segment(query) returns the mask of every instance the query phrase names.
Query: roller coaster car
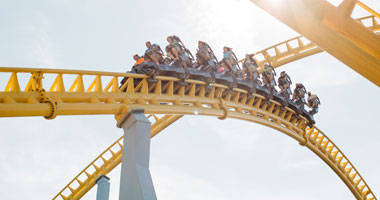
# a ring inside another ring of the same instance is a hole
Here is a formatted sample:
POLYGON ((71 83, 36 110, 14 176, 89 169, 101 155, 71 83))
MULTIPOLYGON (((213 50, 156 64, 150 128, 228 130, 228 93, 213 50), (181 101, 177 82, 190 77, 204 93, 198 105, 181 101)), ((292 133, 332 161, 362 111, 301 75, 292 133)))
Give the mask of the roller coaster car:
POLYGON ((310 122, 309 126, 313 126, 311 125, 315 124, 315 121, 312 114, 311 114, 307 111, 305 110, 303 105, 299 104, 296 103, 290 100, 288 101, 289 103, 288 107, 295 111, 297 112, 295 113, 302 115, 310 122))
POLYGON ((208 84, 214 83, 215 81, 215 73, 212 71, 208 72, 203 70, 201 70, 191 67, 192 68, 188 68, 189 78, 190 79, 200 80, 204 81, 208 84))
POLYGON ((278 93, 277 93, 273 95, 273 99, 278 102, 281 103, 282 107, 283 105, 284 107, 289 105, 290 100, 282 95, 278 93))
POLYGON ((302 106, 296 104, 296 103, 291 100, 288 100, 288 107, 295 111, 296 111, 297 114, 302 114, 303 109, 304 111, 303 107, 300 107, 302 106))
POLYGON ((152 77, 156 74, 158 70, 158 66, 153 62, 144 62, 140 64, 135 68, 135 71, 140 74, 144 74, 148 76, 152 77))
POLYGON ((177 63, 174 63, 170 65, 166 64, 161 64, 158 66, 158 70, 157 74, 159 75, 166 76, 170 76, 178 78, 182 80, 186 80, 184 79, 188 78, 188 74, 182 66, 177 63))
POLYGON ((230 74, 226 73, 215 73, 215 82, 221 84, 226 85, 230 88, 226 91, 231 92, 233 92, 233 88, 236 88, 238 84, 237 83, 237 79, 231 76, 230 74))
POLYGON ((288 107, 293 110, 296 111, 296 117, 297 119, 301 118, 299 116, 301 115, 307 119, 309 121, 308 126, 311 128, 315 123, 315 121, 312 114, 311 114, 302 107, 301 107, 292 101, 290 100, 287 102, 289 102, 288 107))
MULTIPOLYGON (((176 63, 170 65, 166 64, 161 64, 157 66, 154 62, 144 62, 139 65, 133 69, 130 73, 135 73, 144 74, 149 76, 151 80, 155 80, 155 76, 159 75, 176 77, 180 79, 185 83, 185 79, 189 78, 197 80, 202 80, 208 83, 211 83, 208 81, 214 81, 220 84, 227 85, 229 88, 228 92, 232 92, 234 88, 240 88, 248 91, 250 95, 254 93, 264 96, 268 104, 270 99, 272 99, 280 103, 283 107, 287 106, 298 114, 303 116, 310 122, 308 126, 312 126, 315 122, 313 115, 304 109, 304 104, 299 100, 296 102, 294 102, 280 94, 276 92, 272 91, 268 88, 264 86, 257 84, 257 81, 249 80, 245 80, 238 78, 233 78, 230 74, 226 73, 220 73, 208 72, 190 67, 185 70, 185 69, 176 63)), ((121 82, 122 84, 126 81, 126 77, 121 82)), ((138 84, 137 80, 134 84, 138 84)))
POLYGON ((257 84, 256 80, 239 79, 237 79, 237 85, 238 85, 237 87, 245 90, 248 91, 249 95, 253 95, 251 94, 256 93, 256 90, 257 84))
MULTIPOLYGON (((133 73, 137 74, 140 73, 138 67, 139 66, 136 66, 132 67, 131 71, 127 72, 128 73, 133 73)), ((128 78, 129 77, 124 77, 120 82, 119 90, 123 85, 124 85, 128 78)), ((124 92, 126 91, 126 87, 123 91, 124 92)), ((136 83, 135 84, 136 86, 136 83)))
POLYGON ((256 93, 262 96, 266 97, 267 103, 269 103, 269 100, 273 99, 273 95, 270 90, 270 89, 266 87, 261 85, 257 85, 256 88, 256 93))
POLYGON ((302 115, 307 119, 309 120, 307 121, 311 122, 309 124, 310 129, 314 123, 315 125, 315 121, 312 114, 311 114, 307 111, 304 109, 302 109, 302 115))

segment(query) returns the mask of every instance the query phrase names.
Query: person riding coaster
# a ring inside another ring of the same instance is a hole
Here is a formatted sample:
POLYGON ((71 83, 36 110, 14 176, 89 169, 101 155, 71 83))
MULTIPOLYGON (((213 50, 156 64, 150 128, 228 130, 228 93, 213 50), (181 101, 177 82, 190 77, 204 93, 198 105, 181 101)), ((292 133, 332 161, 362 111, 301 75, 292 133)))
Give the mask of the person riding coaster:
POLYGON ((133 57, 134 60, 136 61, 135 64, 134 64, 129 72, 127 70, 127 73, 137 73, 137 69, 138 65, 144 62, 144 60, 145 62, 144 57, 142 57, 137 54, 136 53, 133 57))
POLYGON ((167 53, 167 56, 173 61, 171 65, 172 66, 177 67, 181 67, 184 71, 184 73, 178 74, 177 73, 177 78, 181 79, 181 84, 183 85, 187 85, 186 80, 189 76, 189 72, 188 68, 192 68, 193 66, 193 62, 194 58, 190 51, 188 50, 182 42, 177 36, 173 35, 174 36, 169 36, 168 35, 167 40, 169 43, 166 47, 165 49, 167 53))
POLYGON ((202 41, 198 41, 198 47, 196 55, 196 60, 195 67, 203 71, 211 72, 212 71, 216 71, 217 69, 217 65, 218 61, 214 53, 210 47, 207 43, 202 41))
POLYGON ((304 84, 298 83, 296 83, 296 88, 294 90, 293 94, 292 99, 294 103, 302 108, 304 108, 304 104, 306 103, 304 98, 306 93, 306 88, 302 85, 304 84))
MULTIPOLYGON (((210 74, 214 74, 214 82, 229 87, 221 92, 222 97, 238 91, 237 88, 248 92, 248 99, 255 94, 258 94, 265 97, 265 101, 268 105, 272 100, 281 104, 281 108, 280 112, 284 112, 282 108, 288 106, 298 114, 294 117, 304 116, 311 122, 309 126, 315 123, 312 115, 318 112, 318 108, 320 102, 317 96, 308 93, 309 96, 307 105, 312 108, 309 112, 304 109, 306 89, 302 84, 297 84, 292 97, 294 103, 289 101, 284 97, 274 93, 267 87, 272 85, 274 89, 274 71, 272 66, 266 64, 263 75, 266 86, 251 84, 251 82, 246 80, 241 80, 238 76, 248 79, 255 78, 255 70, 257 67, 257 61, 253 62, 253 55, 246 56, 246 61, 243 66, 244 70, 239 72, 240 68, 237 64, 237 60, 231 49, 227 47, 224 57, 223 62, 218 62, 211 50, 205 51, 210 47, 205 43, 201 43, 197 55, 197 59, 199 63, 204 65, 208 64, 207 60, 216 60, 216 72, 205 73, 194 68, 188 70, 191 79, 202 81, 209 83, 206 78, 210 78, 210 74), (226 74, 224 70, 237 73, 226 74), (203 48, 204 44, 207 48, 203 48), (228 51, 230 51, 229 55, 228 57, 228 51), (251 68, 253 64, 253 71, 251 68), (251 77, 251 70, 253 72, 251 77), (251 59, 251 62, 247 61, 251 59)), ((144 59, 137 55, 132 56, 136 62, 129 73, 133 73, 144 74, 148 76, 148 85, 150 89, 153 83, 157 83, 155 76, 162 76, 175 77, 182 79, 173 83, 175 89, 179 85, 187 85, 186 79, 187 77, 185 68, 182 64, 182 56, 186 50, 180 48, 182 54, 178 54, 177 60, 175 60, 175 55, 169 47, 179 50, 174 46, 168 45, 167 49, 168 53, 168 57, 164 57, 158 45, 154 44, 153 45, 147 42, 146 45, 148 47, 144 59), (180 78, 182 74, 185 78, 180 78), (157 56, 151 56, 159 54, 157 56)), ((289 77, 285 82, 288 82, 289 86, 285 86, 280 79, 283 75, 282 72, 279 80, 279 87, 283 90, 287 90, 289 92, 291 81, 289 77)), ((125 92, 129 87, 127 81, 129 76, 125 75, 119 87, 125 92)), ((143 81, 147 80, 144 78, 135 78, 132 86, 137 87, 143 81)), ((215 88, 213 84, 206 85, 210 90, 215 88)), ((187 53, 187 56, 190 60, 190 53, 187 53)), ((257 77, 261 76, 257 73, 257 77)))
POLYGON ((243 64, 242 77, 243 79, 252 80, 258 83, 260 76, 260 75, 257 69, 258 68, 257 61, 254 56, 256 55, 254 54, 246 54, 243 64))
POLYGON ((157 65, 161 64, 163 59, 163 56, 164 54, 159 45, 155 44, 151 44, 151 42, 149 41, 147 41, 146 44, 147 49, 146 50, 144 56, 145 61, 149 62, 153 62, 157 65))
POLYGON ((241 78, 241 71, 240 67, 238 63, 238 60, 232 49, 228 47, 224 47, 223 50, 223 59, 219 62, 217 64, 217 71, 216 75, 225 81, 225 82, 221 84, 225 84, 229 87, 226 91, 230 93, 234 93, 233 87, 234 88, 236 88, 238 84, 238 78, 241 78))
POLYGON ((168 35, 167 40, 169 43, 166 47, 165 49, 167 53, 167 54, 175 63, 180 65, 186 69, 188 67, 192 67, 192 63, 194 59, 193 55, 191 53, 185 46, 179 38, 178 36, 172 35, 174 36, 169 36, 168 35))
POLYGON ((292 83, 291 79, 285 71, 283 71, 280 73, 280 77, 278 79, 278 85, 281 91, 280 90, 280 94, 288 99, 289 99, 292 94, 290 87, 290 86, 292 83))
POLYGON ((198 48, 196 54, 196 61, 194 64, 195 69, 196 69, 190 77, 192 77, 196 78, 197 75, 204 74, 202 79, 201 80, 205 81, 207 84, 207 88, 205 89, 211 89, 211 84, 215 82, 216 77, 215 73, 217 72, 218 67, 217 62, 218 64, 218 61, 214 53, 211 48, 207 43, 202 41, 198 41, 198 48))
POLYGON ((271 64, 264 63, 264 69, 262 74, 262 78, 264 83, 264 86, 268 88, 271 92, 275 92, 275 87, 274 87, 276 84, 275 79, 276 73, 274 69, 271 64))
POLYGON ((318 112, 319 104, 320 106, 320 101, 317 95, 313 94, 310 93, 312 92, 308 92, 307 105, 312 109, 308 112, 312 115, 316 114, 318 112))
POLYGON ((158 71, 158 66, 163 63, 163 58, 164 54, 159 45, 155 44, 151 44, 151 43, 152 42, 148 41, 145 43, 147 48, 144 55, 144 62, 140 64, 136 67, 140 74, 141 73, 148 75, 150 78, 147 80, 150 82, 154 82, 158 81, 155 78, 155 77, 158 71))
POLYGON ((241 71, 240 67, 238 63, 238 60, 236 56, 232 50, 232 48, 228 47, 225 46, 223 49, 223 58, 221 62, 220 63, 224 69, 225 72, 229 74, 233 77, 235 78, 240 77, 241 73, 241 71))
MULTIPOLYGON (((154 63, 150 62, 149 63, 145 61, 144 57, 140 56, 137 54, 136 53, 133 57, 134 60, 136 61, 132 67, 130 71, 126 71, 126 73, 140 73, 145 74, 149 76, 154 76, 155 72, 157 71, 157 67, 151 65, 155 65, 154 63)), ((123 78, 120 83, 120 88, 124 85, 128 78, 129 77, 123 77, 123 78)), ((126 87, 123 91, 124 92, 126 91, 126 87)), ((148 81, 150 80, 148 77, 148 81)))
POLYGON ((179 38, 175 36, 168 36, 167 39, 168 43, 169 43, 166 48, 168 53, 170 53, 169 57, 170 56, 173 60, 180 60, 179 55, 183 53, 182 51, 181 44, 179 42, 179 38))

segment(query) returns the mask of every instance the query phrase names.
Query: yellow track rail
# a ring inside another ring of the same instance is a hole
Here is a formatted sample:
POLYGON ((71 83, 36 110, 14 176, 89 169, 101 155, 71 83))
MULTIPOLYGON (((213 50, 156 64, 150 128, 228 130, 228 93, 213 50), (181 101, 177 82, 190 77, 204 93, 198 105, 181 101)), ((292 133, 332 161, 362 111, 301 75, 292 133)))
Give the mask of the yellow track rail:
MULTIPOLYGON (((258 123, 280 131, 295 139, 318 155, 325 163, 329 165, 344 182, 357 199, 376 199, 373 193, 354 167, 338 148, 318 128, 307 129, 308 120, 291 109, 271 100, 267 101, 263 96, 256 94, 250 94, 246 91, 238 88, 234 88, 234 93, 227 92, 227 85, 213 84, 211 90, 207 87, 205 82, 194 80, 187 80, 188 86, 179 85, 177 78, 159 76, 157 82, 149 84, 147 75, 88 71, 45 69, 8 68, 0 68, 0 72, 7 73, 10 77, 4 91, 0 93, 0 117, 33 116, 42 116, 51 119, 58 115, 112 114, 114 114, 117 119, 130 109, 137 108, 144 108, 147 114, 152 114, 156 122, 152 127, 152 136, 157 133, 183 115, 201 115, 214 116, 224 119, 228 117, 258 123), (25 89, 21 90, 19 76, 27 74, 27 79, 25 89), (118 80, 126 76, 126 81, 119 90, 118 80), (66 90, 65 83, 70 75, 73 81, 66 90), (164 118, 158 118, 154 114, 165 114, 164 118), (44 86, 51 89, 45 91, 44 86), (51 83, 47 80, 51 77, 51 83), (85 83, 89 83, 87 88, 85 83)), ((78 199, 94 186, 94 182, 99 175, 108 173, 120 162, 121 156, 118 151, 112 150, 117 146, 121 147, 117 141, 89 165, 62 190, 54 199, 78 199), (95 165, 100 160, 103 164, 95 165), (102 156, 108 153, 110 157, 102 156), (95 171, 90 172, 89 167, 95 171)))
MULTIPOLYGON (((324 51, 315 44, 309 41, 302 36, 298 36, 279 43, 264 49, 255 53, 256 57, 258 61, 259 70, 262 71, 264 63, 270 63, 276 68, 291 62, 322 52, 324 51)), ((380 19, 372 14, 371 16, 364 17, 356 19, 359 23, 363 24, 367 24, 367 28, 376 33, 380 32, 380 25, 375 18, 380 19)), ((243 58, 240 62, 244 62, 243 58)))
POLYGON ((324 161, 328 164, 350 189, 351 191, 357 199, 373 200, 377 199, 374 194, 371 190, 368 185, 353 165, 338 147, 320 130, 316 126, 306 129, 307 140, 308 142, 304 145, 307 147, 320 157, 324 161))
MULTIPOLYGON (((272 2, 264 0, 250 0, 254 3, 311 41, 330 54, 379 87, 380 87, 380 38, 372 31, 362 25, 350 17, 353 9, 357 4, 376 17, 380 17, 378 13, 356 0, 344 0, 337 8, 325 0, 297 0, 281 1, 274 4, 272 2)), ((373 19, 373 26, 378 25, 374 17, 373 19)))

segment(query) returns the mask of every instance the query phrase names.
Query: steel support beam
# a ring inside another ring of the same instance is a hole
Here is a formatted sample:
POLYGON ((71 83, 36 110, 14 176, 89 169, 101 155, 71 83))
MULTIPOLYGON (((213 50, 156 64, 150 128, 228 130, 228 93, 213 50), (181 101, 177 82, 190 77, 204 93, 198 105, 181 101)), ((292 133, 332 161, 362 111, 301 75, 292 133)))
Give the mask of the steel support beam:
POLYGON ((360 74, 375 84, 380 87, 380 38, 374 33, 347 15, 350 13, 353 1, 351 0, 346 0, 340 7, 336 7, 324 0, 284 0, 275 2, 268 0, 250 0, 254 3, 308 39, 330 54, 335 57, 360 74))
POLYGON ((371 14, 378 18, 379 20, 380 18, 380 14, 375 11, 360 1, 358 1, 357 4, 358 5, 367 11, 371 14))
POLYGON ((107 176, 103 175, 101 175, 96 181, 97 187, 97 191, 96 200, 109 200, 110 184, 109 180, 110 180, 107 176))
POLYGON ((122 118, 117 125, 119 128, 123 128, 124 132, 123 147, 121 171, 120 187, 119 196, 119 200, 157 200, 149 168, 150 142, 150 136, 151 124, 144 114, 144 109, 133 109, 122 118))

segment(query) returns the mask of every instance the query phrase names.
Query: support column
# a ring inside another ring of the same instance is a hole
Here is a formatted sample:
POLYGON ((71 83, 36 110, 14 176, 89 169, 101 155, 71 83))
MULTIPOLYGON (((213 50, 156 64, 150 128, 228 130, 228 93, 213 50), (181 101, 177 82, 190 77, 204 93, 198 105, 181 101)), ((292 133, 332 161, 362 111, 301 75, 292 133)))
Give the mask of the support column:
POLYGON ((119 200, 157 200, 149 168, 150 142, 150 138, 151 124, 144 114, 144 109, 133 109, 121 119, 117 125, 119 128, 123 128, 124 132, 123 147, 121 169, 120 189, 119 194, 119 200))
POLYGON ((97 187, 97 191, 96 200, 109 200, 110 183, 109 182, 110 179, 106 176, 105 175, 101 175, 96 181, 97 187))

